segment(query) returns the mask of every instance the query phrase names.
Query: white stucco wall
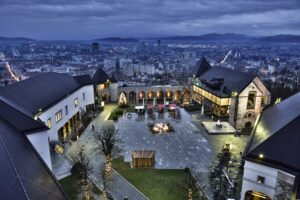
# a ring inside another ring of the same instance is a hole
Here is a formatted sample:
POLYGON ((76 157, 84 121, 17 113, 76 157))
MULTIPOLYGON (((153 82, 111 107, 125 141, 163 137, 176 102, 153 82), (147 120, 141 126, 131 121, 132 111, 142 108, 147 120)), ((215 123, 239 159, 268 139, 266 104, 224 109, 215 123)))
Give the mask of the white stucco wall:
POLYGON ((47 131, 41 131, 43 132, 34 133, 27 135, 27 137, 36 150, 48 166, 52 171, 52 166, 50 154, 50 149, 49 144, 47 131))
POLYGON ((118 83, 112 83, 109 85, 110 95, 111 99, 109 99, 113 102, 117 102, 118 100, 118 83))
MULTIPOLYGON (((276 184, 277 180, 277 176, 278 172, 284 172, 277 169, 262 165, 254 163, 255 162, 245 161, 243 179, 241 194, 241 200, 243 200, 246 192, 249 191, 254 191, 263 193, 267 195, 272 199, 274 198, 276 184), (265 177, 265 183, 263 184, 257 182, 257 177, 260 176, 265 177)), ((294 176, 292 175, 288 174, 290 175, 288 176, 294 176)))
POLYGON ((58 134, 58 130, 68 121, 79 111, 80 113, 84 111, 86 111, 86 105, 94 104, 94 90, 92 85, 87 85, 89 86, 84 86, 63 99, 54 105, 50 108, 42 112, 39 116, 39 117, 47 126, 47 121, 51 116, 51 122, 52 126, 50 130, 48 131, 48 135, 50 139, 50 141, 58 141, 59 139, 58 134), (55 118, 56 113, 61 110, 62 110, 62 118, 57 124, 56 121, 56 116, 55 118), (78 99, 78 105, 79 106, 75 107, 74 101, 77 97, 78 99), (65 106, 68 105, 68 114, 66 114, 65 106), (83 93, 85 93, 85 100, 83 100, 83 93))

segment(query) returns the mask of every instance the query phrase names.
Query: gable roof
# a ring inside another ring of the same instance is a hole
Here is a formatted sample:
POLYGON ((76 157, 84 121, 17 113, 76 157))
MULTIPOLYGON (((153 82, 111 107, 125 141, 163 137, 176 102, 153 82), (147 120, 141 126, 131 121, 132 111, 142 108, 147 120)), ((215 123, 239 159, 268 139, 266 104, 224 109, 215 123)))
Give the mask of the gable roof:
POLYGON ((300 172, 300 153, 297 147, 300 146, 300 125, 299 127, 300 119, 300 93, 297 93, 278 104, 274 105, 263 112, 257 124, 254 129, 250 142, 246 150, 245 149, 246 154, 245 159, 248 159, 254 161, 264 162, 270 165, 273 165, 278 168, 283 167, 296 171, 300 172), (264 154, 264 159, 258 159, 259 154, 264 154))
POLYGON ((201 59, 197 61, 195 70, 193 74, 195 78, 199 77, 200 76, 208 70, 212 68, 212 67, 207 60, 203 57, 201 59))
POLYGON ((33 120, 33 116, 25 110, 21 108, 17 105, 12 102, 11 102, 3 97, 0 96, 0 116, 1 116, 3 120, 10 124, 14 127, 19 131, 25 134, 28 134, 41 131, 48 130, 48 126, 47 128, 44 123, 38 119, 37 120, 33 120))
POLYGON ((85 85, 92 85, 93 83, 91 77, 87 74, 83 75, 75 76, 74 77, 80 85, 84 86, 85 85))
POLYGON ((51 73, 46 73, 18 82, 17 83, 0 88, 0 96, 3 96, 7 99, 23 108, 27 110, 34 115, 38 113, 40 109, 44 110, 51 106, 62 99, 75 91, 83 86, 82 83, 86 84, 86 82, 81 78, 70 76, 65 74, 57 73, 49 72, 51 73))
POLYGON ((107 74, 103 69, 99 67, 94 74, 92 79, 93 83, 100 84, 104 84, 102 83, 108 82, 106 81, 110 79, 110 78, 107 74))
POLYGON ((284 168, 295 171, 300 173, 300 152, 298 147, 300 146, 300 116, 278 131, 255 148, 247 154, 246 158, 251 159, 255 159, 262 160, 262 162, 266 163, 276 168, 284 168), (259 154, 263 154, 263 159, 259 159, 259 154))
POLYGON ((207 71, 202 75, 200 76, 200 80, 204 82, 209 82, 216 78, 221 78, 224 80, 223 85, 225 88, 231 92, 235 91, 239 93, 246 87, 247 87, 256 76, 257 75, 241 72, 236 70, 228 69, 230 68, 218 67, 213 67, 207 71))
POLYGON ((15 128, 2 119, 2 114, 0 120, 0 161, 1 165, 0 170, 0 175, 1 179, 0 184, 0 199, 36 200, 38 199, 53 200, 51 199, 60 200, 69 199, 65 194, 48 168, 26 137, 15 128))

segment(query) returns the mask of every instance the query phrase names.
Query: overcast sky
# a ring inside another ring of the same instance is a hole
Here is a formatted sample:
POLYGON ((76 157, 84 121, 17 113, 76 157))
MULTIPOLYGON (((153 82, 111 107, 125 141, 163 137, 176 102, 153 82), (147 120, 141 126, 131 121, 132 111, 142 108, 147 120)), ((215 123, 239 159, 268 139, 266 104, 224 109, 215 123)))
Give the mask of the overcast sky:
POLYGON ((23 36, 38 39, 89 39, 107 37, 144 37, 163 36, 186 35, 199 35, 209 33, 241 33, 253 35, 300 34, 300 0, 0 0, 0 36, 23 36))

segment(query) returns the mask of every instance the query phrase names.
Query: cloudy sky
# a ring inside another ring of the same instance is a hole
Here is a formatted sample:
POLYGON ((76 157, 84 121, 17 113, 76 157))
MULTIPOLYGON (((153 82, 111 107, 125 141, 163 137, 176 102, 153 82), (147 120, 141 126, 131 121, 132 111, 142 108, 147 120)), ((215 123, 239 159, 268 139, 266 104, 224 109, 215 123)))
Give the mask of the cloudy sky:
POLYGON ((144 37, 163 36, 186 35, 199 35, 209 33, 243 33, 253 35, 300 34, 300 0, 0 0, 0 36, 20 36, 31 37, 37 39, 89 39, 105 37, 144 37))

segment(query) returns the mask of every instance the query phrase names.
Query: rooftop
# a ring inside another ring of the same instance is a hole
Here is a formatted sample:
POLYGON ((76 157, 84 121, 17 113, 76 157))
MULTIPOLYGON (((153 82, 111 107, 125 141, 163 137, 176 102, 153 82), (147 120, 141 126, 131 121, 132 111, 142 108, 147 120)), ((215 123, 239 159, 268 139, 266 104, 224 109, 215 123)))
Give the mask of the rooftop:
POLYGON ((83 86, 91 82, 86 75, 82 76, 75 77, 64 74, 50 72, 21 81, 11 85, 6 86, 0 89, 0 95, 19 106, 29 111, 32 115, 36 115, 39 112, 46 109, 54 104, 83 86))
POLYGON ((248 159, 257 162, 263 162, 268 165, 278 168, 283 168, 295 171, 300 172, 300 153, 296 147, 300 146, 300 134, 299 136, 300 128, 299 124, 300 122, 300 92, 288 98, 275 106, 269 108, 263 112, 254 130, 251 140, 247 149, 246 150, 246 159, 248 159), (264 158, 259 160, 259 154, 263 154, 264 158))

